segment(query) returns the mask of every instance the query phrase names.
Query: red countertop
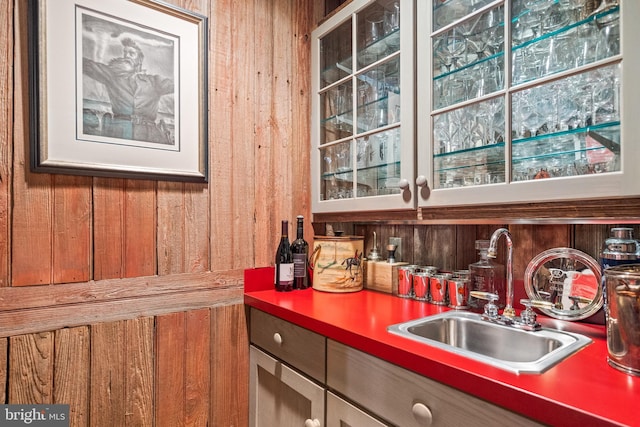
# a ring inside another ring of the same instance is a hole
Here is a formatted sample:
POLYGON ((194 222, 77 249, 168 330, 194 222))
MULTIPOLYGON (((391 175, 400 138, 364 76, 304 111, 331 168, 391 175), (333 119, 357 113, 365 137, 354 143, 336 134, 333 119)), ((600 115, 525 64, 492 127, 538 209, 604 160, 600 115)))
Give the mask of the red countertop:
POLYGON ((630 376, 607 365, 606 335, 604 326, 554 320, 538 316, 543 325, 588 335, 593 342, 542 374, 515 374, 439 349, 388 333, 387 326, 439 313, 449 309, 430 304, 404 299, 380 292, 364 290, 352 293, 326 293, 309 289, 283 293, 273 290, 273 267, 245 270, 245 304, 251 306, 425 376, 549 425, 566 426, 624 425, 640 426, 640 394, 640 377, 630 376))

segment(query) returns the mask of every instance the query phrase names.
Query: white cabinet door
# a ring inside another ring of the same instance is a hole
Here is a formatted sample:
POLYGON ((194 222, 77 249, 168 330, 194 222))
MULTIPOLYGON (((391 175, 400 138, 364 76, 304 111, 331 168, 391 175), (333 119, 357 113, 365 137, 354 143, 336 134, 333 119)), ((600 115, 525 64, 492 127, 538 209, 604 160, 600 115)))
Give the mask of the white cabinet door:
POLYGON ((252 346, 250 346, 250 427, 323 427, 325 407, 324 389, 302 375, 296 372, 278 360, 252 346))
POLYGON ((417 198, 420 206, 428 206, 571 200, 640 195, 640 169, 636 165, 640 152, 636 139, 640 130, 637 73, 640 69, 640 52, 635 45, 640 36, 635 20, 640 14, 640 3, 635 0, 603 0, 601 8, 594 11, 595 2, 539 0, 437 0, 418 2, 417 72, 418 182, 426 185, 417 198))
POLYGON ((355 211, 415 208, 415 101, 414 67, 415 25, 415 0, 354 0, 323 23, 312 34, 312 104, 311 133, 312 147, 311 164, 313 212, 355 211))
POLYGON ((388 425, 381 422, 332 393, 327 391, 327 427, 387 427, 388 425))

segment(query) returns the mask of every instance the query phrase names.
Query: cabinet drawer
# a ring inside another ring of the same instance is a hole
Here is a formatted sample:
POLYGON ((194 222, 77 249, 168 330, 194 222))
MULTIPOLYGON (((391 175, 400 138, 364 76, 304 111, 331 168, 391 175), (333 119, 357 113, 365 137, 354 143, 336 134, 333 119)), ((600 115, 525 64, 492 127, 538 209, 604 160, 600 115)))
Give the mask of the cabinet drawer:
POLYGON ((327 342, 327 385, 372 412, 394 424, 405 427, 420 426, 493 425, 540 426, 534 421, 412 372, 331 340, 327 342))
POLYGON ((325 382, 325 363, 326 359, 325 352, 325 337, 256 309, 252 308, 250 313, 250 332, 251 342, 320 382, 325 382))

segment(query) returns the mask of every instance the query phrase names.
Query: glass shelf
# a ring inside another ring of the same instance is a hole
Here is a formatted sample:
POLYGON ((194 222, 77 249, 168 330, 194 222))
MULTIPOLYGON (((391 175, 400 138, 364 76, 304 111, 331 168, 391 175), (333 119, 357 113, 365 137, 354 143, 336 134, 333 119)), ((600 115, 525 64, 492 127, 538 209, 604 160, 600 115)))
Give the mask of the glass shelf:
POLYGON ((493 0, 478 0, 474 1, 464 0, 446 0, 444 1, 434 2, 433 11, 433 24, 434 32, 444 27, 457 21, 492 2, 493 0))
POLYGON ((512 22, 513 45, 512 50, 513 85, 517 85, 615 56, 619 54, 619 6, 582 18, 577 18, 568 11, 564 11, 558 7, 556 13, 546 10, 543 17, 541 12, 522 11, 512 22), (553 25, 546 26, 541 23, 549 20, 554 21, 553 15, 561 16, 563 20, 553 25))

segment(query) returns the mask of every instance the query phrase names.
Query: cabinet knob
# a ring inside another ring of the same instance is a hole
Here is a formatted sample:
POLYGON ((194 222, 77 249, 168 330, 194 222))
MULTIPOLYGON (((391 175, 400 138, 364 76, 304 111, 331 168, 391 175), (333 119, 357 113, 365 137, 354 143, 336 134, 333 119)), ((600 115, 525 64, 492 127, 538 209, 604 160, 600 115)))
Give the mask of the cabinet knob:
POLYGON ((304 425, 306 427, 321 427, 321 424, 319 420, 317 419, 306 419, 304 425))
POLYGON ((398 181, 398 185, 401 190, 408 190, 410 186, 410 184, 408 180, 403 178, 398 181))
POLYGON ((423 175, 419 175, 416 179, 416 185, 419 187, 426 187, 428 184, 427 178, 423 175))
POLYGON ((275 334, 274 332, 273 339, 274 341, 278 346, 282 345, 283 340, 281 335, 280 334, 276 332, 275 334))
POLYGON ((413 415, 417 422, 424 426, 430 426, 432 422, 432 414, 429 408, 425 404, 421 403, 415 403, 412 408, 413 415))

